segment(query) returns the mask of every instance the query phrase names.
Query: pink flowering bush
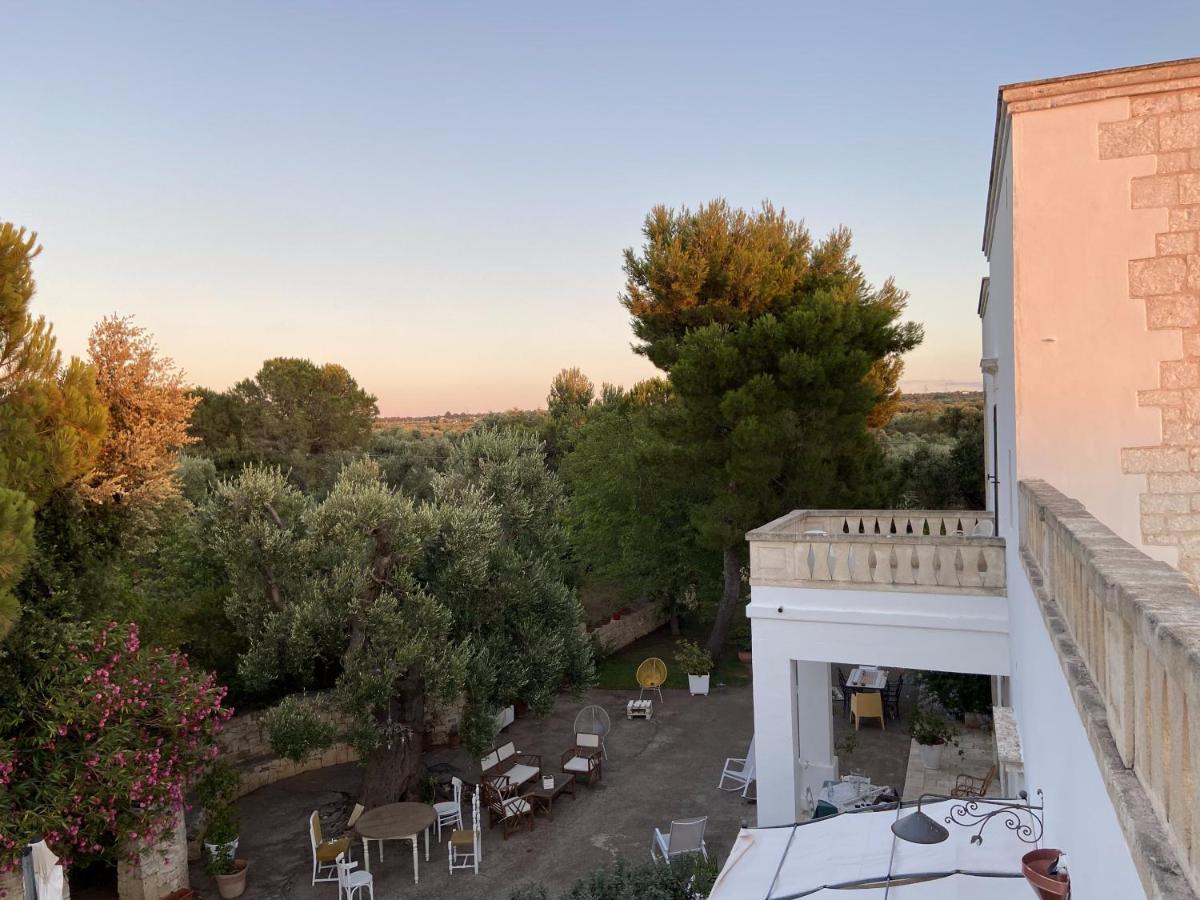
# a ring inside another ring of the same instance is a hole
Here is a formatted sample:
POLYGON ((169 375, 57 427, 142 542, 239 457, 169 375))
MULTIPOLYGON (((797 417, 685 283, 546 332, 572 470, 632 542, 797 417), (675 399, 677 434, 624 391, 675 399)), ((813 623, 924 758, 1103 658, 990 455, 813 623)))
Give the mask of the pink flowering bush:
POLYGON ((0 806, 0 873, 16 867, 23 844, 42 837, 67 864, 120 853, 131 857, 142 843, 153 843, 172 827, 187 788, 218 753, 213 739, 233 710, 221 706, 226 690, 209 674, 192 671, 181 653, 141 647, 137 625, 75 625, 46 622, 46 627, 16 632, 0 650, 0 806))

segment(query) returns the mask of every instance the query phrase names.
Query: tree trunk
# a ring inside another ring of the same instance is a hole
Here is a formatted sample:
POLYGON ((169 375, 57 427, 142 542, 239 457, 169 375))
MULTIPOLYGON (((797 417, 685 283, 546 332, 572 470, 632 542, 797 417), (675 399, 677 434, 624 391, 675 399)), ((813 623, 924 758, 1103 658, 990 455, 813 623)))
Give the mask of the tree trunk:
POLYGON ((392 739, 390 748, 385 744, 370 754, 365 762, 365 770, 358 801, 369 809, 378 806, 402 801, 419 799, 421 784, 425 771, 422 759, 424 718, 424 700, 423 687, 418 679, 409 677, 402 685, 399 695, 391 702, 393 721, 406 727, 392 739))
POLYGON ((671 613, 669 619, 670 632, 672 636, 678 636, 681 634, 680 621, 679 617, 677 613, 671 613))
POLYGON ((741 560, 738 548, 734 546, 723 549, 723 573, 724 587, 708 642, 707 647, 715 662, 726 641, 733 617, 739 606, 741 590, 741 560))

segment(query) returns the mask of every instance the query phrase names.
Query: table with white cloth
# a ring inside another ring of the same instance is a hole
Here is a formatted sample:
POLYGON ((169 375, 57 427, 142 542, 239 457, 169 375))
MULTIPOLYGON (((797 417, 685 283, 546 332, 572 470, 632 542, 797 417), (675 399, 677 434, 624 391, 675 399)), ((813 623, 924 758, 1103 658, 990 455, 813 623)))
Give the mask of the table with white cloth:
POLYGON ((888 670, 874 667, 859 666, 852 670, 846 684, 847 688, 854 690, 875 691, 882 691, 887 688, 888 670))
POLYGON ((840 812, 872 806, 880 795, 889 790, 888 786, 872 785, 868 779, 860 779, 852 776, 840 781, 826 781, 820 792, 819 798, 833 806, 840 812))

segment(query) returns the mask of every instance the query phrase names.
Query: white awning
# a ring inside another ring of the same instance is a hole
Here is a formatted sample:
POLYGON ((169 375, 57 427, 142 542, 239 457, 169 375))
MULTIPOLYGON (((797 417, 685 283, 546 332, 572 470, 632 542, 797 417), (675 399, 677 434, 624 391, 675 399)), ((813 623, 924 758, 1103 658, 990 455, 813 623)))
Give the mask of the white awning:
MULTIPOLYGON (((847 897, 844 888, 855 884, 864 900, 886 894, 890 900, 985 900, 1028 897, 1030 890, 1021 876, 1021 857, 1033 847, 1019 839, 1017 830, 997 820, 983 832, 983 844, 970 843, 978 828, 948 824, 949 838, 938 844, 914 844, 896 839, 890 829, 896 818, 914 813, 916 806, 846 813, 787 827, 741 829, 709 900, 783 900, 805 896, 825 900, 834 896, 847 897), (929 878, 919 883, 898 885, 896 879, 929 878), (862 893, 862 887, 878 882, 879 888, 862 893)), ((940 824, 961 801, 942 801, 924 804, 923 811, 940 824)), ((1019 824, 1030 824, 1030 814, 1025 810, 1001 814, 1003 818, 1019 817, 1019 824)), ((1000 807, 980 806, 981 814, 1000 807)))

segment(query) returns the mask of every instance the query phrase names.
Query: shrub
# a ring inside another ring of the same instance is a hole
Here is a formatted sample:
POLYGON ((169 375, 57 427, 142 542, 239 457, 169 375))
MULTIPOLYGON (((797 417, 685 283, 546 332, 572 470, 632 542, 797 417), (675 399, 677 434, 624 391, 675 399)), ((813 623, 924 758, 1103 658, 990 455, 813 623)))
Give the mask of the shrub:
POLYGON ((287 696, 263 716, 273 752, 279 756, 299 763, 311 753, 328 749, 337 741, 337 729, 321 715, 312 702, 305 694, 287 696))
POLYGON ((711 672, 714 665, 713 660, 708 651, 695 642, 686 640, 677 641, 674 662, 689 675, 705 675, 711 672))
POLYGON ((958 732, 956 727, 944 717, 936 713, 919 709, 914 712, 910 722, 908 733, 920 744, 928 746, 955 743, 958 732))
POLYGON ((921 683, 947 714, 959 719, 966 713, 990 714, 992 707, 991 683, 988 676, 945 672, 923 672, 920 677, 921 683))
MULTIPOLYGON (((693 900, 697 896, 706 896, 711 887, 717 872, 716 862, 693 857, 684 857, 675 859, 670 866, 652 862, 633 865, 621 859, 613 867, 599 869, 577 882, 557 900, 693 900)), ((542 885, 531 885, 515 890, 508 900, 551 900, 550 894, 542 885)))

